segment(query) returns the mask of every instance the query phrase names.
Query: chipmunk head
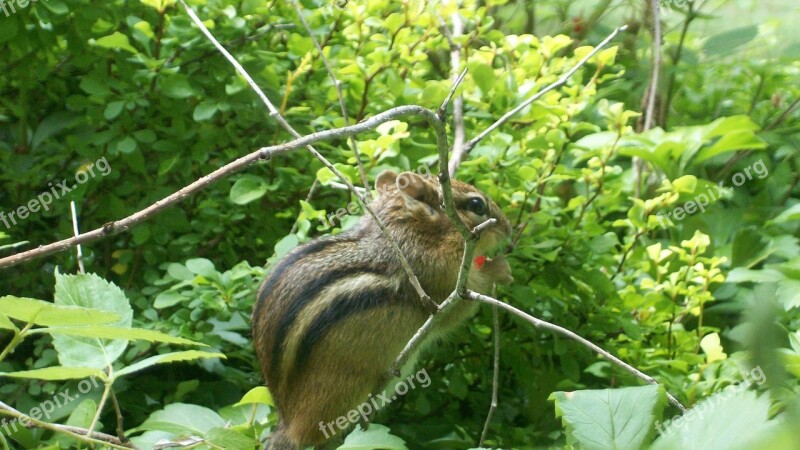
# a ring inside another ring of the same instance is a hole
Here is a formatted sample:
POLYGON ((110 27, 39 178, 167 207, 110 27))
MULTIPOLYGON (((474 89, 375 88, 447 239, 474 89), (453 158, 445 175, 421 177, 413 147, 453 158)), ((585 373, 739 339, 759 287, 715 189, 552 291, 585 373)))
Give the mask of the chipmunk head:
MULTIPOLYGON (((376 178, 376 187, 380 196, 376 202, 377 206, 376 211, 391 233, 402 242, 409 232, 417 233, 413 240, 418 244, 425 243, 421 248, 435 249, 451 249, 450 254, 457 255, 463 246, 463 239, 447 217, 442 203, 441 188, 436 178, 411 172, 396 173, 392 171, 384 171, 376 178)), ((511 235, 511 226, 497 204, 476 188, 466 183, 451 179, 453 199, 458 214, 462 221, 470 230, 490 219, 498 221, 483 232, 476 248, 476 257, 484 257, 496 250, 511 235)))

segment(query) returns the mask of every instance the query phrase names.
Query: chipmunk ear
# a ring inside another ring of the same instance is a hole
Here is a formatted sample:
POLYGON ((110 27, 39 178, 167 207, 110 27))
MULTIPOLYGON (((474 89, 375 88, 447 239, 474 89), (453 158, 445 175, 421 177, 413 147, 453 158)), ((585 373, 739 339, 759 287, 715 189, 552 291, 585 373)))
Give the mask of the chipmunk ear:
POLYGON ((396 184, 396 180, 398 176, 394 171, 390 170, 385 170, 380 173, 376 179, 375 184, 375 189, 378 191, 379 195, 383 195, 388 189, 393 188, 396 184))
POLYGON ((413 172, 403 172, 397 176, 395 183, 397 188, 405 202, 406 208, 413 211, 416 210, 422 211, 431 216, 435 216, 439 203, 439 195, 435 184, 419 175, 413 172))

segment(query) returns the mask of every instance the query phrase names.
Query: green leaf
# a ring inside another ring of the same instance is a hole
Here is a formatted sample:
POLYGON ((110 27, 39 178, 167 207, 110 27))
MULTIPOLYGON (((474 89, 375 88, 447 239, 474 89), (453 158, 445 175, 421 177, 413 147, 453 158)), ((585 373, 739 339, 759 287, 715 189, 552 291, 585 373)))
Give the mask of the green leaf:
MULTIPOLYGON (((370 424, 369 428, 366 432, 359 427, 347 436, 343 445, 339 446, 337 450, 370 450, 374 449, 397 450, 407 450, 404 440, 390 433, 390 429, 382 425, 376 424, 370 424)), ((337 428, 333 428, 334 433, 343 432, 337 428)))
POLYGON ((56 327, 37 329, 36 332, 41 332, 56 335, 61 335, 89 337, 108 339, 141 340, 156 343, 166 343, 182 345, 205 346, 206 344, 196 342, 183 338, 172 336, 158 331, 145 329, 102 326, 88 326, 86 327, 56 327))
POLYGON ((782 224, 795 221, 800 220, 800 202, 783 211, 775 218, 767 222, 769 224, 782 224))
POLYGON ((27 323, 32 322, 38 325, 53 326, 88 325, 95 324, 107 324, 120 320, 120 316, 115 313, 77 306, 60 306, 40 300, 10 296, 0 297, 0 308, 5 316, 27 323))
POLYGON ((191 350, 189 351, 175 352, 152 356, 115 372, 115 379, 159 364, 164 364, 174 362, 190 361, 207 358, 226 358, 224 354, 191 350))
POLYGON ((161 79, 159 85, 162 92, 169 97, 179 99, 187 98, 196 96, 197 94, 190 84, 187 76, 182 74, 171 74, 161 79))
POLYGON ((177 291, 164 291, 159 294, 155 299, 153 303, 153 307, 157 309, 162 309, 170 307, 175 305, 187 299, 177 291))
POLYGON ((720 154, 734 151, 745 150, 757 150, 766 148, 768 145, 751 131, 747 130, 736 130, 725 135, 712 145, 699 150, 691 161, 691 166, 695 166, 712 158, 720 154))
POLYGON ((253 448, 260 447, 259 441, 247 436, 232 429, 220 427, 214 427, 206 434, 206 441, 218 448, 229 450, 252 450, 253 448))
POLYGON ((786 279, 780 281, 776 293, 776 300, 783 306, 786 311, 788 311, 794 308, 800 308, 800 280, 786 279))
POLYGON ((720 55, 729 55, 735 49, 753 40, 758 34, 758 26, 752 25, 734 29, 721 33, 715 35, 709 38, 705 43, 703 47, 703 51, 707 56, 720 55))
POLYGON ((469 65, 469 72, 477 85, 484 93, 488 93, 491 90, 495 83, 495 75, 492 67, 484 63, 476 62, 469 65))
POLYGON ((231 189, 229 196, 232 202, 239 205, 243 205, 259 199, 267 193, 267 183, 262 179, 254 175, 245 175, 235 181, 231 189))
POLYGON ((274 406, 274 402, 271 394, 267 388, 263 386, 259 386, 250 390, 249 392, 245 394, 242 398, 235 406, 238 406, 246 404, 264 404, 274 406))
POLYGON ((661 418, 667 399, 661 386, 650 385, 639 387, 631 387, 619 389, 591 390, 568 392, 554 392, 550 397, 555 403, 557 417, 561 417, 567 431, 567 442, 588 449, 641 449, 651 440, 655 432, 655 421, 661 418))
POLYGON ((218 110, 218 107, 215 101, 205 100, 197 105, 194 110, 193 115, 193 119, 198 122, 204 121, 210 119, 215 115, 218 110))
POLYGON ((94 376, 105 380, 106 376, 104 372, 95 368, 79 367, 47 367, 28 371, 10 372, 0 372, 0 376, 15 378, 47 380, 53 381, 58 380, 83 379, 94 376))
POLYGON ((117 142, 117 150, 124 154, 130 154, 134 152, 138 146, 137 142, 131 136, 126 136, 117 142))
POLYGON ((92 421, 97 411, 97 403, 91 399, 86 399, 77 406, 70 415, 66 423, 67 425, 87 429, 91 426, 92 421))
POLYGON ((167 8, 175 4, 175 0, 140 0, 143 4, 154 8, 160 12, 163 12, 167 8))
POLYGON ((131 46, 127 35, 125 35, 118 31, 106 36, 102 37, 93 42, 95 46, 106 48, 120 50, 124 50, 134 54, 138 54, 138 50, 131 46))
POLYGON ((6 315, 0 313, 0 329, 14 330, 19 331, 18 327, 15 326, 6 315))
POLYGON ((60 0, 47 0, 43 2, 43 3, 46 8, 51 12, 56 15, 65 15, 69 12, 69 8, 65 3, 60 0))
POLYGON ((167 405, 164 409, 155 412, 138 427, 129 431, 129 435, 141 430, 162 431, 183 435, 197 435, 202 436, 213 428, 225 426, 225 421, 215 412, 208 408, 196 405, 179 403, 167 405))
MULTIPOLYGON (((67 275, 56 272, 55 303, 62 306, 70 305, 92 307, 117 314, 120 319, 112 325, 117 327, 130 328, 132 321, 133 312, 125 295, 118 287, 94 274, 87 274, 67 275)), ((113 363, 124 351, 128 344, 128 340, 106 340, 94 338, 77 337, 57 334, 53 336, 53 342, 59 356, 59 360, 63 366, 104 368, 113 363)))
POLYGON ((186 260, 186 268, 195 274, 203 276, 207 278, 211 278, 217 274, 213 262, 207 259, 203 258, 197 258, 193 259, 186 260))
POLYGON ((698 404, 683 416, 677 416, 665 427, 658 426, 662 434, 654 443, 651 450, 703 450, 712 448, 719 449, 750 449, 747 443, 768 426, 770 402, 766 394, 759 398, 755 392, 746 390, 747 384, 741 383, 718 393, 698 404))
POLYGON ((106 120, 112 120, 118 116, 122 111, 125 105, 125 101, 115 101, 107 104, 105 109, 103 115, 106 120))

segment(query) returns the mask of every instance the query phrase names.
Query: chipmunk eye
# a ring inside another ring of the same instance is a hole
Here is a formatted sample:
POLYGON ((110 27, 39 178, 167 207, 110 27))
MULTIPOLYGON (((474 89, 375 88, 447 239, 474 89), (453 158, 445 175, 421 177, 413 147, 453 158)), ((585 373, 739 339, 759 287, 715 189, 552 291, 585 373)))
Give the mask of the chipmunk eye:
POLYGON ((486 214, 487 210, 486 204, 482 198, 478 197, 473 197, 468 199, 465 206, 467 210, 476 214, 476 215, 483 216, 486 214))

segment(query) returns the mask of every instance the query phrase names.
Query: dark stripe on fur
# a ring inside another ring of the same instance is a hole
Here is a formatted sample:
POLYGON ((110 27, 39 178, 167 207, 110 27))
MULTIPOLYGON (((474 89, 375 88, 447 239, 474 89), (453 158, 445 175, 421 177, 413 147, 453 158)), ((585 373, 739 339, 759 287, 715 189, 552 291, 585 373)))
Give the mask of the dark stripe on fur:
POLYGON ((285 348, 285 341, 294 323, 301 312, 307 305, 316 300, 320 293, 329 285, 347 277, 357 274, 368 273, 382 273, 373 267, 365 267, 353 267, 325 272, 322 272, 317 278, 311 278, 309 284, 305 285, 296 297, 290 301, 289 305, 279 321, 278 328, 273 346, 272 359, 270 369, 271 373, 277 376, 281 359, 285 348))
POLYGON ((393 289, 386 287, 372 287, 356 291, 341 294, 331 302, 330 307, 316 317, 307 329, 298 348, 295 358, 295 364, 293 370, 301 370, 307 361, 314 346, 333 327, 350 316, 370 309, 388 305, 391 300, 399 294, 393 289))
POLYGON ((254 318, 262 318, 262 309, 265 305, 267 297, 272 291, 277 283, 281 280, 283 273, 300 259, 308 255, 318 252, 331 245, 342 241, 335 238, 323 238, 306 244, 296 249, 296 251, 284 257, 273 269, 268 277, 259 289, 256 301, 256 306, 253 315, 254 318))

